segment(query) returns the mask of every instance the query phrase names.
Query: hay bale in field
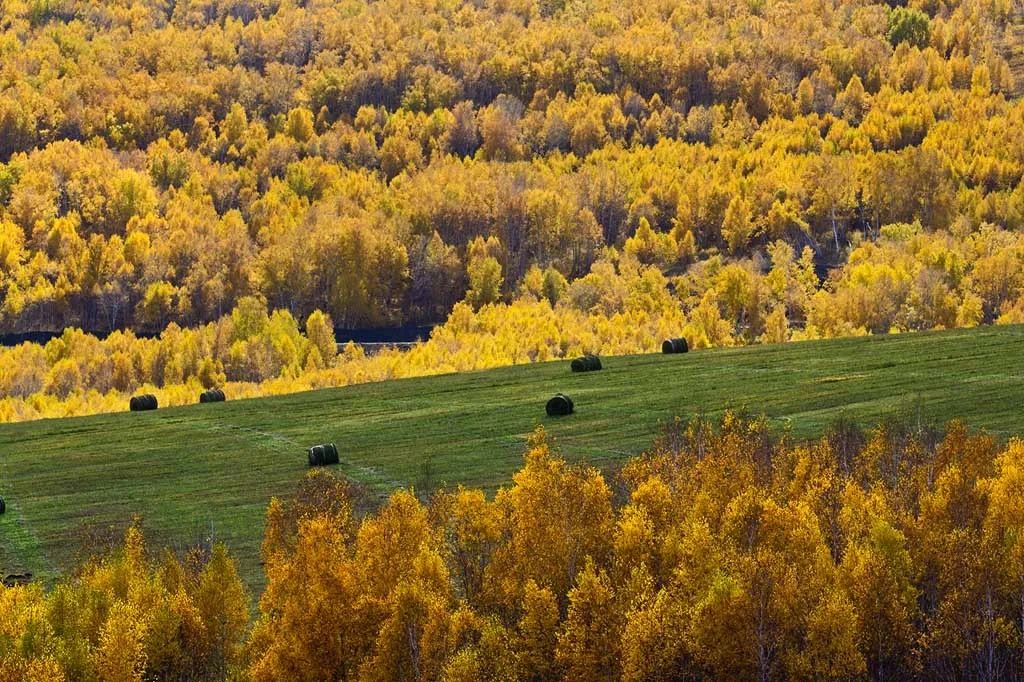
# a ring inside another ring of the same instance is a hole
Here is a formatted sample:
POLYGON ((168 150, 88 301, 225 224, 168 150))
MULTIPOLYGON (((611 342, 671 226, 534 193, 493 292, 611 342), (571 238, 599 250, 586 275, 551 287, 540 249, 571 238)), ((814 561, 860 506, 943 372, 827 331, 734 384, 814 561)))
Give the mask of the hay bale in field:
POLYGON ((158 407, 158 402, 156 397, 151 394, 142 394, 144 395, 135 396, 130 399, 130 411, 139 411, 156 410, 158 407))
POLYGON ((28 572, 24 573, 16 574, 6 574, 0 582, 2 584, 6 587, 15 587, 28 585, 32 580, 33 574, 28 572))
POLYGON ((666 354, 688 353, 688 343, 686 339, 679 337, 681 338, 666 339, 662 345, 662 352, 666 354))
POLYGON ((223 402, 226 398, 222 389, 209 389, 200 394, 199 402, 202 403, 223 402))
POLYGON ((570 397, 560 393, 549 400, 546 405, 546 412, 548 416, 565 416, 573 413, 574 409, 574 404, 570 397))
POLYGON ((591 354, 587 354, 583 356, 575 359, 571 363, 571 368, 573 372, 580 372, 597 371, 602 369, 602 365, 598 356, 591 354))
POLYGON ((308 449, 308 456, 309 466, 322 466, 339 463, 339 455, 335 443, 327 443, 313 446, 308 449))

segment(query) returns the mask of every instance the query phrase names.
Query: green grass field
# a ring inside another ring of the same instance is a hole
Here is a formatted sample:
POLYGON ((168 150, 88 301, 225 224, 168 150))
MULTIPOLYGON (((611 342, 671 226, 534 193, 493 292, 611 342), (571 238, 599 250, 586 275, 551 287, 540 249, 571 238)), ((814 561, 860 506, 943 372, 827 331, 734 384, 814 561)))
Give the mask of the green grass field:
POLYGON ((326 441, 337 442, 343 463, 333 468, 381 493, 419 481, 497 487, 520 465, 525 437, 538 424, 546 425, 568 459, 604 465, 627 458, 649 446, 664 420, 701 413, 714 417, 730 406, 768 415, 779 429, 790 428, 797 437, 814 437, 841 415, 869 425, 896 413, 922 415, 932 423, 960 417, 1003 438, 1024 430, 1024 326, 702 351, 679 356, 654 355, 606 358, 604 372, 571 374, 568 361, 512 367, 492 371, 388 382, 262 399, 0 426, 0 493, 8 500, 8 513, 0 517, 0 573, 27 570, 50 580, 102 537, 138 512, 152 541, 179 547, 209 536, 226 542, 239 560, 246 581, 257 590, 262 580, 258 562, 264 508, 272 495, 288 496, 308 469, 304 447, 326 441), (576 402, 577 414, 559 420, 544 416, 544 401, 558 390, 570 394, 576 402))

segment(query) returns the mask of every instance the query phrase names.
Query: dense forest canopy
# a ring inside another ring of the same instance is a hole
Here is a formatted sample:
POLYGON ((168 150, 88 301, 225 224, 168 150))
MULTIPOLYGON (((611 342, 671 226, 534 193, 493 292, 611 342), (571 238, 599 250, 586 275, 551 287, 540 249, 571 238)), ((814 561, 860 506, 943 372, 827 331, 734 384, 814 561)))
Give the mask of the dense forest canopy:
MULTIPOLYGON (((101 2, 34 0, 3 3, 0 23, 0 333, 81 327, 92 332, 129 331, 106 358, 139 344, 129 332, 197 334, 208 371, 164 371, 139 358, 122 378, 76 379, 65 348, 17 351, 47 360, 29 364, 35 377, 3 394, 59 396, 177 384, 294 378, 334 362, 310 356, 298 336, 310 314, 347 328, 441 321, 486 308, 533 304, 527 316, 555 319, 556 337, 513 358, 477 348, 485 363, 541 359, 577 350, 644 351, 644 343, 622 343, 621 327, 686 334, 698 346, 1024 321, 1024 135, 1024 107, 1015 99, 1023 14, 1011 1, 915 1, 903 6, 853 1, 636 2, 498 0, 474 3, 385 0, 378 2, 101 2), (274 312, 288 338, 242 369, 238 344, 253 334, 225 329, 227 319, 251 313, 251 300, 274 312)), ((450 365, 451 345, 437 352, 450 365)))

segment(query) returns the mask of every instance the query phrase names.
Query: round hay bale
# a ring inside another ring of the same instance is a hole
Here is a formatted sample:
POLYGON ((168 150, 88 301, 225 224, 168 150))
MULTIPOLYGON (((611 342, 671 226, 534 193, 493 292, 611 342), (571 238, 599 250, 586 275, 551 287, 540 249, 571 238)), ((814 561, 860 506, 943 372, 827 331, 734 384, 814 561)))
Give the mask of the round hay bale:
POLYGON ((0 497, 0 515, 4 514, 6 510, 6 504, 4 499, 0 497))
POLYGON ((208 389, 200 394, 199 402, 202 403, 223 402, 225 399, 225 395, 222 389, 208 389))
POLYGON ((591 354, 587 354, 572 361, 571 366, 573 372, 580 372, 597 371, 602 369, 601 360, 595 355, 591 354))
POLYGON ((688 343, 685 338, 679 337, 681 338, 666 339, 662 345, 662 352, 665 354, 669 354, 688 353, 688 343))
POLYGON ((6 587, 16 587, 29 585, 32 581, 33 574, 29 572, 24 572, 26 573, 7 574, 0 580, 0 584, 6 587))
POLYGON ((156 397, 151 394, 142 394, 144 395, 135 396, 131 398, 129 403, 130 411, 141 411, 154 410, 158 408, 158 402, 156 397))
POLYGON ((339 456, 337 448, 334 443, 327 443, 313 446, 308 449, 308 456, 309 466, 322 466, 339 463, 339 456))
POLYGON ((574 409, 574 405, 570 397, 560 393, 550 399, 546 405, 546 412, 548 416, 565 416, 573 413, 574 409))

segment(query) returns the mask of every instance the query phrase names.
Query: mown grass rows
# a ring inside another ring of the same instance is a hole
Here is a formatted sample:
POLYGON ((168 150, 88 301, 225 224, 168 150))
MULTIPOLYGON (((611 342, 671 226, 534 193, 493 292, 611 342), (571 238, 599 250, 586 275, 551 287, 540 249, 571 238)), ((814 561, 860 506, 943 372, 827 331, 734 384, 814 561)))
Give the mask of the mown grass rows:
POLYGON ((227 541, 251 587, 262 584, 258 554, 265 506, 272 495, 287 496, 309 467, 305 448, 318 443, 337 442, 342 462, 336 469, 382 494, 400 485, 436 486, 460 483, 494 489, 519 467, 525 437, 539 424, 545 424, 568 459, 608 465, 644 450, 665 420, 697 414, 713 416, 731 407, 766 414, 778 430, 788 429, 797 437, 814 437, 840 416, 868 425, 899 413, 937 423, 959 416, 1004 438, 1024 431, 1024 326, 715 350, 684 354, 603 358, 602 372, 572 373, 567 362, 511 367, 485 372, 388 382, 262 399, 1 426, 0 431, 0 495, 8 500, 8 513, 0 517, 0 571, 29 570, 48 578, 107 535, 113 536, 137 512, 154 541, 179 546, 209 538, 227 541), (573 416, 546 418, 545 401, 561 390, 576 402, 573 416))

